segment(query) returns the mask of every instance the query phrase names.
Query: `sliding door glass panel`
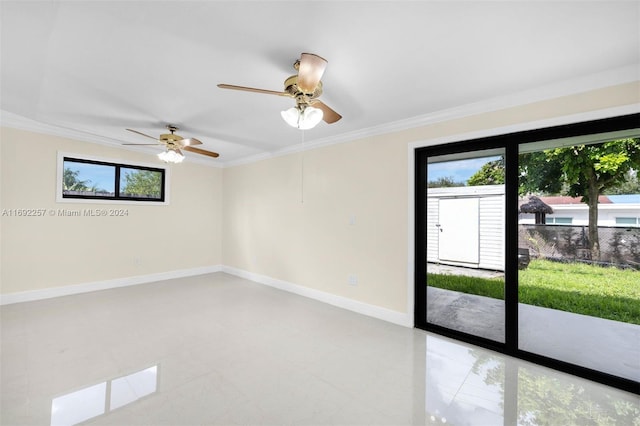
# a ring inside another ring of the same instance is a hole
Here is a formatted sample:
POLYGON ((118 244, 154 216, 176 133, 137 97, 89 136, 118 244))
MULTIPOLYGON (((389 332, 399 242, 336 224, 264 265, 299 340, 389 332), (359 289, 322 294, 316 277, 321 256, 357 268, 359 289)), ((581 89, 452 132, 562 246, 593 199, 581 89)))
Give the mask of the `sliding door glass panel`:
POLYGON ((518 280, 519 288, 519 349, 640 382, 640 181, 637 173, 640 168, 640 138, 626 132, 520 145, 519 159, 519 205, 518 242, 520 257, 518 280))
POLYGON ((460 153, 452 155, 429 157, 427 167, 427 245, 427 322, 476 336, 504 343, 504 258, 505 188, 504 151, 501 149, 460 153))

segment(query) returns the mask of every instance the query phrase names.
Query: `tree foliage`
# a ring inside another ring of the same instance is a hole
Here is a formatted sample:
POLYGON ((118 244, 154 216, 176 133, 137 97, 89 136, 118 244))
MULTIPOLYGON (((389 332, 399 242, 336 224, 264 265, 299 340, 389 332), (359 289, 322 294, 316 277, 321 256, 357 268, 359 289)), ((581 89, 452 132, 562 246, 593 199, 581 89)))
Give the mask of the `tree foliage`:
POLYGON ((453 187, 465 186, 465 182, 456 182, 452 176, 448 177, 440 177, 434 180, 428 182, 428 188, 453 187))
POLYGON ((519 194, 523 196, 528 194, 547 195, 563 193, 565 188, 562 168, 562 164, 558 161, 552 161, 548 156, 545 150, 540 152, 524 153, 519 155, 519 194))
POLYGON ((473 175, 468 179, 467 183, 469 186, 488 185, 499 185, 505 183, 505 173, 504 158, 502 155, 499 159, 487 162, 473 175))
POLYGON ((605 190, 625 183, 625 176, 630 170, 640 168, 640 139, 622 139, 594 145, 582 145, 543 151, 551 163, 553 161, 558 162, 564 175, 564 180, 568 184, 567 195, 574 196, 581 196, 587 204, 594 196, 602 194, 605 190))
POLYGON ((607 188, 602 192, 607 195, 630 194, 640 194, 640 180, 637 170, 629 170, 624 177, 624 182, 620 184, 613 187, 607 188))
POLYGON ((161 191, 161 174, 155 171, 145 170, 126 171, 124 177, 124 184, 120 190, 120 192, 130 196, 147 197, 160 197, 161 191))
POLYGON ((63 177, 63 190, 68 191, 89 191, 89 186, 90 180, 79 180, 78 176, 80 172, 79 170, 73 170, 69 168, 64 168, 63 177))

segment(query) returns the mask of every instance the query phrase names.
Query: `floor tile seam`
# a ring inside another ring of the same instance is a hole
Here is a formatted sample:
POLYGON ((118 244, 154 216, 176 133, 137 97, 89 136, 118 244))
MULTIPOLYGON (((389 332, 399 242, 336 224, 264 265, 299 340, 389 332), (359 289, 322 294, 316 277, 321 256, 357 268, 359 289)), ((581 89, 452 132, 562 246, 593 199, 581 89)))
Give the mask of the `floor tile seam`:
MULTIPOLYGON (((185 396, 188 395, 188 392, 184 392, 187 387, 194 384, 194 383, 207 377, 215 375, 224 380, 226 386, 232 386, 238 395, 243 395, 242 390, 238 388, 235 384, 229 381, 221 372, 216 370, 217 371, 211 371, 193 376, 186 380, 170 388, 164 388, 160 379, 159 384, 158 395, 163 395, 168 397, 170 393, 180 393, 185 396)), ((234 399, 240 399, 237 395, 234 399)), ((220 379, 215 383, 219 383, 221 381, 220 379)))
MULTIPOLYGON (((366 404, 369 408, 373 409, 383 415, 386 414, 375 409, 375 407, 370 407, 370 404, 367 402, 362 400, 364 392, 360 392, 347 388, 345 388, 330 381, 319 375, 314 372, 310 372, 316 379, 330 386, 340 392, 346 394, 350 397, 355 401, 359 401, 366 404)), ((380 383, 381 379, 376 376, 376 383, 380 383)), ((370 384, 370 388, 376 386, 376 384, 370 384)), ((346 403, 341 406, 342 407, 346 406, 346 403)))
MULTIPOLYGON (((227 378, 226 379, 235 389, 239 395, 234 403, 240 403, 247 402, 252 406, 252 410, 258 410, 260 414, 259 417, 264 419, 269 413, 261 406, 262 398, 255 402, 255 395, 248 394, 243 388, 239 387, 234 383, 227 378)), ((223 418, 224 415, 228 414, 228 412, 216 417, 217 418, 223 418)), ((294 425, 299 423, 284 423, 278 423, 279 425, 284 424, 290 424, 294 425)), ((255 423, 261 425, 264 423, 255 423)))

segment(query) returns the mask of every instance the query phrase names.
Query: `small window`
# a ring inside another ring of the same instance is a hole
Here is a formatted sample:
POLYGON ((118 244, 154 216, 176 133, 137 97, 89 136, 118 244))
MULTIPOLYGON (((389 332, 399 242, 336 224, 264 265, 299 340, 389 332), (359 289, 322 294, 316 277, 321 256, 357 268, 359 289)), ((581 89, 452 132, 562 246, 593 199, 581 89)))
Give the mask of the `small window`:
POLYGON ((640 218, 636 217, 616 217, 615 220, 616 225, 621 226, 640 226, 640 218))
POLYGON ((136 165, 114 163, 89 159, 62 156, 62 163, 60 181, 59 199, 75 199, 161 202, 165 202, 165 169, 136 165))
POLYGON ((572 219, 574 218, 568 217, 546 217, 546 224, 568 225, 572 225, 572 219))

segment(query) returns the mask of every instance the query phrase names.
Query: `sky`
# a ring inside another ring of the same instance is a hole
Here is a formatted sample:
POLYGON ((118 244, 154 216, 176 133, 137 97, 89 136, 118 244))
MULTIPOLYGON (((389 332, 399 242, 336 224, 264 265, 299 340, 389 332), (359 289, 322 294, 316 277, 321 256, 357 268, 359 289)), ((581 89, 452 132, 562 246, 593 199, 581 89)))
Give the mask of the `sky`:
POLYGON ((485 164, 488 162, 496 160, 500 158, 499 156, 493 156, 491 157, 487 157, 450 161, 435 163, 430 163, 428 166, 428 181, 432 181, 442 177, 452 177, 455 182, 465 182, 485 164))
POLYGON ((82 181, 86 180, 91 181, 86 183, 87 187, 92 187, 95 185, 98 189, 102 189, 108 192, 115 192, 115 168, 112 166, 104 166, 93 164, 81 163, 65 161, 63 166, 74 171, 79 171, 78 180, 82 181))

